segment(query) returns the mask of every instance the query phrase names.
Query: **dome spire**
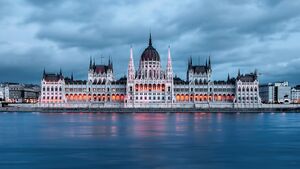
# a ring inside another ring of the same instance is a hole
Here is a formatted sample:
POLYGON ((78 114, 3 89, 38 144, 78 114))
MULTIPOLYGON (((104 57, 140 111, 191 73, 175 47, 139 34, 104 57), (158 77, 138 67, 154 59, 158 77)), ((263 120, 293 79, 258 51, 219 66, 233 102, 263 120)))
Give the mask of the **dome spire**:
POLYGON ((149 44, 149 46, 152 46, 152 36, 150 31, 149 44))

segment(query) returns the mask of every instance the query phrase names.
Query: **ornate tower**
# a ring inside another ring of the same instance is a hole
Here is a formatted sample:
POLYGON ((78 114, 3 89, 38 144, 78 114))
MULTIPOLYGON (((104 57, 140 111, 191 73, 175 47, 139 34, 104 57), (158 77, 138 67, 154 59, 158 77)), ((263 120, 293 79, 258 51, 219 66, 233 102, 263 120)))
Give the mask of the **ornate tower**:
POLYGON ((168 48, 168 56, 167 60, 166 75, 166 103, 172 104, 175 100, 173 82, 173 71, 172 67, 171 52, 170 45, 168 48))
POLYGON ((130 57, 128 67, 128 79, 126 80, 130 81, 133 81, 135 77, 135 71, 133 57, 133 50, 131 46, 130 51, 130 57))
POLYGON ((127 80, 126 91, 125 106, 129 107, 133 107, 134 101, 134 85, 135 75, 135 71, 133 57, 133 50, 131 46, 130 51, 130 56, 128 66, 127 80))
POLYGON ((168 55, 167 66, 166 70, 167 80, 173 80, 173 74, 172 63, 171 56, 170 45, 168 48, 168 55))

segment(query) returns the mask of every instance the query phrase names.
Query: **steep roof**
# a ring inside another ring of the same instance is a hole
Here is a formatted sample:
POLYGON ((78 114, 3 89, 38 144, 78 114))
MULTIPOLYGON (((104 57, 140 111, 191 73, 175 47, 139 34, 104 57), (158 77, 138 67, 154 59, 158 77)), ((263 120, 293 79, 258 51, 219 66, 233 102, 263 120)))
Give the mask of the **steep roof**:
POLYGON ((43 78, 45 81, 52 82, 56 82, 63 79, 63 76, 61 74, 49 73, 44 73, 43 78))
POLYGON ((251 74, 239 75, 238 74, 237 80, 239 80, 243 82, 255 82, 253 81, 257 80, 257 75, 253 73, 249 73, 251 74))
POLYGON ((201 65, 195 65, 197 66, 192 66, 191 69, 192 69, 194 73, 207 73, 209 71, 209 67, 201 65))

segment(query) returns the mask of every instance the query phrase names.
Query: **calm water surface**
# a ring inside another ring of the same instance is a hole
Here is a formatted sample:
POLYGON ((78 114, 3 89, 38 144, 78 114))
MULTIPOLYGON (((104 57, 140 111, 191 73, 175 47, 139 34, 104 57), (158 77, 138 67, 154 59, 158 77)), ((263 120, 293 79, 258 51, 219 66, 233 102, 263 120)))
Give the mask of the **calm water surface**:
POLYGON ((280 113, 276 114, 264 113, 239 114, 235 113, 221 114, 198 113, 190 114, 164 114, 150 113, 107 114, 101 113, 91 114, 69 113, 60 114, 34 113, 0 113, 0 169, 34 169, 41 168, 50 169, 105 168, 119 168, 142 169, 148 168, 169 169, 193 169, 203 168, 207 169, 232 168, 267 168, 271 169, 278 168, 300 168, 300 114, 292 113, 280 113))

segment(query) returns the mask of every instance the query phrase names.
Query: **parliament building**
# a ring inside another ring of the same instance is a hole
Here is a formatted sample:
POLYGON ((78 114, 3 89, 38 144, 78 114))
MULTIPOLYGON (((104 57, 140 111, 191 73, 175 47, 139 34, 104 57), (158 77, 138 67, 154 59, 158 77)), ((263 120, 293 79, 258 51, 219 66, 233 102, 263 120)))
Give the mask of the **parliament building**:
POLYGON ((151 33, 148 44, 140 57, 138 68, 134 64, 133 50, 131 46, 130 51, 127 75, 117 80, 114 76, 114 67, 110 58, 108 63, 98 65, 91 57, 90 61, 87 80, 74 80, 73 75, 69 77, 64 76, 62 72, 57 73, 49 73, 44 70, 43 76, 41 82, 41 95, 39 101, 40 107, 97 107, 142 108, 146 107, 161 108, 185 108, 232 107, 258 107, 262 104, 259 95, 259 84, 257 71, 247 74, 242 74, 238 70, 238 75, 232 79, 228 74, 227 81, 216 81, 211 79, 212 72, 211 59, 209 56, 205 64, 201 65, 195 64, 190 57, 188 61, 186 79, 184 80, 174 75, 172 63, 171 50, 169 46, 168 50, 166 67, 161 66, 161 58, 159 53, 154 47, 152 43, 151 33))

